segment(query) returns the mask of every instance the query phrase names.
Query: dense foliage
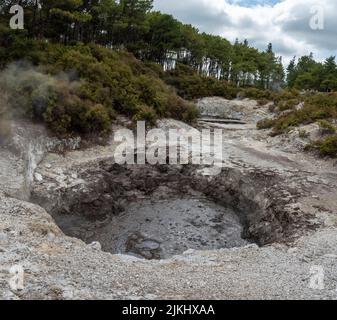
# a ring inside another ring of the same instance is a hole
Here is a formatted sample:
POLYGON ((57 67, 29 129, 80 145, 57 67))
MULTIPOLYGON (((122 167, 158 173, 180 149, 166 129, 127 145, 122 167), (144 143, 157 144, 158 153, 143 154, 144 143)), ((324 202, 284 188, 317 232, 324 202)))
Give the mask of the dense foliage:
MULTIPOLYGON (((170 66, 174 60, 185 64, 204 76, 210 76, 228 81, 237 86, 255 85, 264 88, 278 87, 283 83, 284 73, 280 58, 275 56, 271 43, 262 53, 250 46, 246 40, 242 43, 236 41, 234 45, 222 37, 201 33, 193 26, 183 24, 170 15, 152 11, 153 0, 40 0, 23 0, 19 2, 25 8, 25 28, 28 32, 29 37, 35 39, 46 39, 68 45, 74 42, 94 43, 111 48, 125 48, 138 58, 170 66)), ((10 0, 4 0, 3 20, 8 24, 8 8, 18 1, 10 0)))
MULTIPOLYGON (((95 45, 85 45, 81 44, 70 46, 35 41, 27 40, 32 46, 30 51, 20 52, 21 59, 25 61, 10 64, 4 69, 0 78, 0 85, 8 94, 11 107, 11 113, 17 116, 28 116, 33 119, 46 122, 51 129, 61 134, 76 132, 85 134, 98 133, 108 133, 116 112, 123 113, 137 120, 146 120, 151 124, 159 117, 174 117, 188 122, 193 120, 197 115, 197 111, 194 105, 177 96, 175 92, 170 88, 149 68, 131 54, 124 51, 114 51, 95 45)), ((20 49, 13 44, 6 54, 7 59, 16 60, 16 51, 20 49)))
POLYGON ((308 56, 304 56, 299 59, 297 63, 295 58, 291 61, 287 69, 288 73, 287 79, 287 83, 289 87, 293 88, 309 90, 315 90, 323 92, 329 92, 337 90, 337 65, 335 61, 335 57, 330 57, 326 59, 324 63, 316 62, 312 54, 308 56))

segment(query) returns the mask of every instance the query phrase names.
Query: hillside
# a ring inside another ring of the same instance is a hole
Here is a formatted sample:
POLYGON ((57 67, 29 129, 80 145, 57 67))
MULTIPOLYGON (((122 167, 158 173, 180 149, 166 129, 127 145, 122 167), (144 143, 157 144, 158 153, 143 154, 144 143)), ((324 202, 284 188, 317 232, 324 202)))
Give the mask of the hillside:
MULTIPOLYGON (((193 100, 209 96, 220 96, 228 99, 249 98, 258 100, 261 106, 273 101, 276 113, 273 122, 269 119, 259 124, 259 128, 275 128, 272 134, 284 133, 291 127, 323 120, 327 126, 333 127, 336 116, 337 105, 333 94, 316 96, 309 92, 303 94, 303 90, 330 92, 336 89, 337 66, 334 57, 327 58, 324 63, 315 61, 312 54, 291 61, 285 72, 281 57, 276 56, 271 43, 266 44, 266 51, 260 51, 249 45, 248 41, 230 43, 227 39, 201 32, 193 26, 184 24, 169 15, 152 11, 153 0, 91 1, 52 1, 40 1, 40 7, 33 1, 20 1, 24 11, 24 30, 12 30, 8 28, 9 8, 16 2, 8 0, 4 4, 0 16, 0 67, 3 71, 0 80, 3 98, 0 113, 2 119, 10 117, 28 117, 36 121, 44 121, 52 131, 62 135, 75 133, 107 136, 116 113, 124 114, 135 120, 145 120, 152 126, 158 118, 169 117, 191 122, 197 118, 196 106, 182 99, 193 100), (301 103, 305 103, 304 110, 292 110, 301 103), (19 81, 12 81, 20 76, 19 81)), ((326 142, 317 141, 316 145, 329 144, 327 148, 321 146, 321 154, 336 156, 335 137, 333 128, 326 142)), ((3 133, 7 130, 3 124, 3 133)))
MULTIPOLYGON (((102 133, 109 133, 112 121, 117 112, 129 116, 135 120, 145 120, 153 124, 158 117, 171 117, 183 120, 188 122, 193 120, 197 114, 195 107, 177 96, 173 89, 169 88, 154 72, 130 54, 123 51, 113 51, 97 45, 81 45, 65 46, 61 44, 50 44, 33 40, 29 42, 30 50, 20 55, 21 59, 7 65, 3 71, 0 78, 1 89, 8 94, 7 102, 11 107, 10 116, 27 116, 34 120, 45 122, 55 133, 62 134, 75 132, 83 134, 102 133)), ((12 47, 7 48, 10 52, 12 47)))

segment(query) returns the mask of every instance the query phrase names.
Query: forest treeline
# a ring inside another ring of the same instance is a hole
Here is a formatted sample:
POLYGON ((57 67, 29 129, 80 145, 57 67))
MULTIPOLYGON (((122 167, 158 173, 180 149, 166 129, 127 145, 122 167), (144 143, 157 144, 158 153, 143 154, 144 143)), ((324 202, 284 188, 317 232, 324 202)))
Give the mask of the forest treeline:
POLYGON ((337 90, 337 65, 335 59, 333 56, 326 59, 323 63, 315 61, 312 53, 311 55, 300 57, 297 62, 295 57, 294 57, 287 68, 287 83, 288 87, 293 88, 308 90, 314 90, 322 92, 329 92, 337 90))
POLYGON ((263 88, 278 88, 284 80, 284 72, 281 60, 273 51, 272 44, 266 44, 266 51, 260 51, 250 46, 246 40, 242 42, 237 41, 233 44, 221 37, 199 32, 195 27, 181 23, 172 16, 158 12, 153 12, 153 0, 38 0, 24 0, 20 1, 4 0, 4 11, 5 19, 11 5, 19 3, 24 8, 25 16, 25 27, 29 37, 36 39, 47 39, 67 45, 74 42, 93 43, 110 48, 120 49, 125 48, 143 61, 153 61, 163 65, 177 62, 184 63, 203 76, 211 76, 228 81, 238 86, 246 86, 251 85, 263 88))
POLYGON ((67 45, 77 42, 98 44, 113 49, 125 49, 131 52, 138 58, 144 61, 151 61, 161 64, 170 70, 175 68, 178 62, 186 65, 202 76, 212 76, 220 80, 224 80, 237 87, 253 86, 263 89, 277 89, 286 85, 291 88, 324 91, 332 91, 337 90, 337 66, 334 57, 330 57, 323 63, 316 62, 312 55, 300 57, 297 62, 295 58, 290 62, 285 74, 281 57, 276 56, 271 43, 266 45, 266 51, 260 51, 250 46, 247 40, 240 42, 236 40, 234 44, 221 37, 199 32, 197 28, 180 22, 170 15, 153 11, 153 0, 20 0, 3 0, 1 18, 0 23, 5 27, 10 19, 9 8, 16 3, 24 7, 25 19, 25 29, 29 38, 36 39, 47 39, 55 43, 61 43, 67 45))

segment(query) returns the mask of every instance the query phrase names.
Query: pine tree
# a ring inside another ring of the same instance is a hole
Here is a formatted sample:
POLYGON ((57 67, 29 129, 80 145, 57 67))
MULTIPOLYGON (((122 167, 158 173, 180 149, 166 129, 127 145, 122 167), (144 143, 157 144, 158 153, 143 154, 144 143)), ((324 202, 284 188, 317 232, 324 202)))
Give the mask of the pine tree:
POLYGON ((292 88, 294 86, 296 79, 296 56, 294 56, 292 60, 290 62, 287 68, 287 83, 288 87, 292 88))

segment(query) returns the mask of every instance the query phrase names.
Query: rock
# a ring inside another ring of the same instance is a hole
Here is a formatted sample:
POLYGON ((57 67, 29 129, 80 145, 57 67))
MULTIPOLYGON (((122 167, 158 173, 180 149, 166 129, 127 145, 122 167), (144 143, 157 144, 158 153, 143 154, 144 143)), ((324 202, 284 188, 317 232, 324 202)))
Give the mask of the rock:
POLYGON ((43 176, 39 173, 36 172, 34 175, 35 181, 40 182, 44 181, 43 180, 43 176))
POLYGON ((146 259, 150 260, 153 259, 153 254, 149 251, 141 251, 139 254, 146 259))
POLYGON ((62 288, 62 295, 63 299, 67 300, 72 299, 74 299, 74 288, 69 286, 65 286, 67 287, 62 288))
POLYGON ((256 108, 256 101, 251 100, 247 99, 241 100, 227 100, 222 98, 214 97, 204 98, 198 101, 197 105, 202 116, 237 119, 239 120, 245 117, 247 113, 258 113, 254 108, 256 108))
POLYGON ((156 250, 160 248, 160 244, 158 242, 151 240, 146 240, 140 243, 135 246, 137 249, 146 250, 150 250, 148 251, 155 250, 156 250))
POLYGON ((259 249, 259 246, 256 244, 250 244, 246 246, 243 248, 250 249, 259 249))
POLYGON ((96 241, 94 242, 93 242, 90 244, 88 245, 93 249, 99 251, 103 250, 102 249, 102 247, 100 243, 96 241))
POLYGON ((304 102, 299 103, 296 107, 295 105, 295 108, 296 110, 300 110, 303 109, 304 105, 304 102))
POLYGON ((63 170, 60 168, 58 168, 55 170, 56 174, 64 176, 63 175, 63 170))
POLYGON ((183 255, 190 255, 195 254, 196 250, 192 249, 190 249, 186 250, 184 253, 183 251, 183 255))
POLYGON ((7 244, 8 240, 8 237, 6 233, 2 232, 0 232, 0 244, 7 244))
POLYGON ((294 254, 299 250, 297 249, 299 248, 296 247, 288 249, 287 253, 288 252, 290 254, 294 254))
POLYGON ((48 232, 47 237, 48 241, 54 241, 56 237, 54 233, 50 232, 48 232))
POLYGON ((44 168, 51 169, 52 167, 52 165, 48 163, 47 162, 44 166, 46 167, 44 168))

